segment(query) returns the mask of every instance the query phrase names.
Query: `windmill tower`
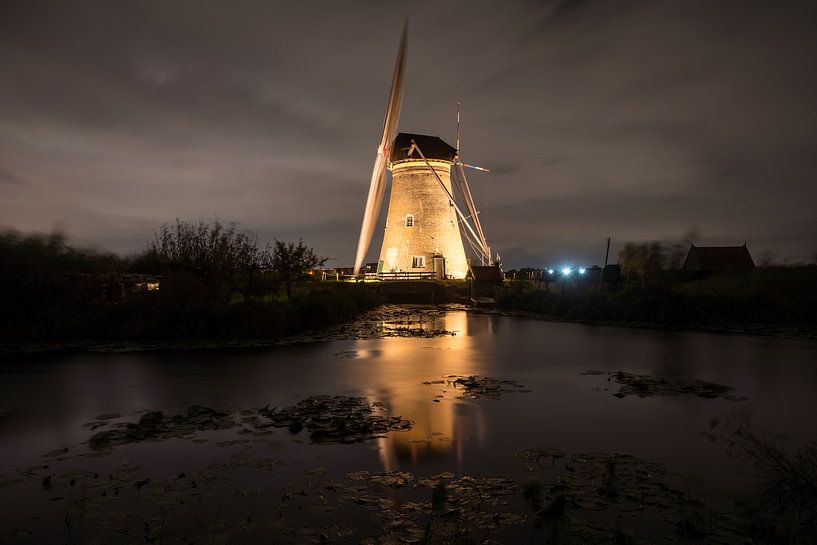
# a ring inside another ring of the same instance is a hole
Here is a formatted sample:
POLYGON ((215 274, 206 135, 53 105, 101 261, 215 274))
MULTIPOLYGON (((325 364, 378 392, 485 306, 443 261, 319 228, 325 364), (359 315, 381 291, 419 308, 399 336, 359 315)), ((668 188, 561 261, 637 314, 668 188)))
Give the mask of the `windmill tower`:
POLYGON ((453 147, 438 137, 396 132, 402 99, 407 28, 404 24, 385 118, 383 132, 374 165, 357 251, 354 272, 358 274, 369 247, 385 193, 386 170, 392 171, 392 186, 383 244, 378 265, 378 273, 406 272, 411 273, 427 273, 438 278, 465 278, 468 268, 461 232, 482 264, 494 264, 464 172, 464 167, 487 170, 462 163, 459 156, 459 104, 457 119, 457 148, 453 147), (451 178, 469 214, 465 215, 455 200, 451 178))
POLYGON ((438 137, 401 133, 396 137, 390 158, 390 169, 392 173, 392 185, 382 248, 380 253, 379 268, 384 272, 406 271, 411 272, 424 272, 433 271, 444 277, 464 278, 467 271, 467 263, 456 212, 446 195, 453 192, 450 176, 457 150, 438 137), (425 161, 419 154, 418 149, 422 149, 425 156, 425 161), (445 188, 445 193, 441 187, 438 178, 445 188))

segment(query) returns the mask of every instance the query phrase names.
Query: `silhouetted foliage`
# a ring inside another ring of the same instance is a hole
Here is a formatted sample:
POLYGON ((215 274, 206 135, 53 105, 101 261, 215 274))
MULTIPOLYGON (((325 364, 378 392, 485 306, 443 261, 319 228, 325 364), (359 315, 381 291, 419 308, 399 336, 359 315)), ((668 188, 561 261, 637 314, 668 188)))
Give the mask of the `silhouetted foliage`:
POLYGON ((211 225, 203 222, 193 223, 177 219, 174 225, 164 224, 152 242, 146 259, 152 259, 159 268, 160 273, 167 276, 168 289, 191 292, 198 291, 210 297, 216 302, 226 305, 234 294, 244 292, 248 286, 253 285, 248 291, 256 294, 261 272, 270 266, 272 259, 268 248, 260 246, 256 237, 247 232, 239 230, 235 224, 225 225, 216 220, 211 225))
POLYGON ((640 279, 642 287, 645 286, 648 280, 656 276, 663 268, 666 260, 663 246, 658 242, 654 241, 647 243, 627 243, 619 254, 619 262, 621 266, 622 274, 629 279, 640 279))
MULTIPOLYGON (((177 222, 173 225, 166 225, 156 234, 147 251, 129 260, 71 247, 63 235, 24 235, 14 232, 0 233, 0 342, 79 341, 100 340, 275 338, 348 320, 382 302, 378 289, 362 284, 310 284, 293 299, 279 303, 274 296, 279 284, 278 274, 272 270, 272 254, 250 235, 231 225, 177 222), (161 289, 151 292, 122 290, 122 278, 134 272, 161 275, 161 289)), ((290 290, 308 268, 321 262, 312 249, 300 244, 283 245, 287 258, 290 290)))
POLYGON ((318 257, 314 252, 313 248, 307 247, 300 240, 297 245, 291 242, 287 243, 276 240, 272 260, 272 267, 285 285, 288 299, 292 297, 292 283, 306 277, 308 272, 326 263, 326 258, 318 257))
POLYGON ((646 288, 635 288, 617 293, 601 292, 593 289, 555 293, 533 287, 525 283, 518 283, 502 291, 497 303, 503 308, 534 312, 556 319, 685 327, 702 327, 720 329, 741 329, 762 332, 767 329, 781 328, 788 331, 801 329, 803 333, 814 335, 817 331, 817 265, 798 267, 781 267, 755 270, 750 272, 688 278, 682 271, 664 272, 660 282, 646 288))
POLYGON ((678 240, 665 241, 663 244, 664 261, 665 268, 670 269, 680 269, 683 265, 692 243, 696 240, 701 238, 701 231, 697 228, 692 228, 678 240))
POLYGON ((47 315, 50 320, 77 321, 76 306, 90 304, 104 295, 101 291, 104 284, 96 279, 107 279, 118 274, 122 264, 120 259, 113 255, 74 248, 67 245, 65 236, 57 232, 49 234, 23 234, 13 231, 0 232, 0 331, 10 331, 20 335, 39 335, 37 328, 30 328, 27 324, 37 323, 40 317, 47 315))
POLYGON ((704 433, 709 439, 726 444, 730 455, 748 462, 756 469, 758 480, 757 504, 750 506, 754 523, 750 529, 759 543, 811 543, 814 537, 814 530, 817 525, 817 442, 805 443, 795 450, 783 448, 774 436, 756 428, 745 417, 733 417, 722 419, 717 417, 710 420, 710 431, 704 433))

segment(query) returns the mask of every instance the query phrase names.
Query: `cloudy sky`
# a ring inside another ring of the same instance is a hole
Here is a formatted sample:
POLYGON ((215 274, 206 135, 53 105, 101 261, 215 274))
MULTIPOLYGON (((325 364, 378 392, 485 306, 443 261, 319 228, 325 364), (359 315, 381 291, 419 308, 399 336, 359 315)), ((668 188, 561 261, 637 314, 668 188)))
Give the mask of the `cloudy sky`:
POLYGON ((351 265, 387 96, 403 15, 411 15, 402 130, 454 139, 456 100, 463 100, 463 158, 494 170, 470 175, 490 243, 509 266, 571 262, 583 265, 603 261, 606 236, 619 245, 626 241, 678 238, 697 227, 701 244, 748 244, 757 258, 812 260, 817 252, 817 2, 726 0, 372 2, 177 1, 0 1, 0 226, 26 231, 63 230, 81 244, 124 253, 141 249, 156 227, 175 218, 235 221, 265 239, 303 239, 339 265, 351 265))

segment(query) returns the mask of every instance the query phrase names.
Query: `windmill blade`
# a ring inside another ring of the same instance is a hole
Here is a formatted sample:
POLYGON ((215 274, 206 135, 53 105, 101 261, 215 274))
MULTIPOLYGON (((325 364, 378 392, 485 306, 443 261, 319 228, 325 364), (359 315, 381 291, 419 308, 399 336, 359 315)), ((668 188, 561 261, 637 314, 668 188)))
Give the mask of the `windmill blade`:
POLYGON ((385 184, 386 170, 391 152, 390 148, 396 137, 397 130, 403 95, 403 77, 406 51, 408 23, 406 19, 403 27, 390 93, 385 116, 383 130, 375 161, 358 243, 354 269, 354 275, 358 274, 368 251, 382 204, 383 197, 385 193, 385 184))

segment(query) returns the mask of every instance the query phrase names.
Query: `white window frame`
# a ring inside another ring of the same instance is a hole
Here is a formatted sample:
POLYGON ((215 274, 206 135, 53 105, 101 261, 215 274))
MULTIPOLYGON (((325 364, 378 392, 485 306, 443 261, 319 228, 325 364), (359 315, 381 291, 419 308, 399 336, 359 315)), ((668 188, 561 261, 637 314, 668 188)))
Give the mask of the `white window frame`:
POLYGON ((404 219, 404 226, 407 228, 412 228, 414 227, 416 222, 415 220, 415 216, 412 214, 407 214, 404 219))
POLYGON ((426 266, 425 260, 425 256, 412 256, 412 268, 425 268, 426 266), (417 265, 418 261, 421 264, 417 265))

